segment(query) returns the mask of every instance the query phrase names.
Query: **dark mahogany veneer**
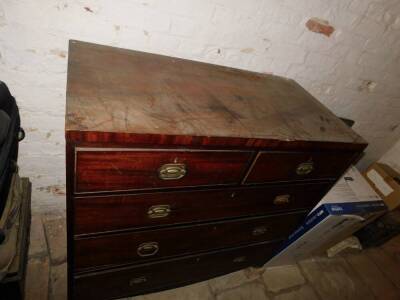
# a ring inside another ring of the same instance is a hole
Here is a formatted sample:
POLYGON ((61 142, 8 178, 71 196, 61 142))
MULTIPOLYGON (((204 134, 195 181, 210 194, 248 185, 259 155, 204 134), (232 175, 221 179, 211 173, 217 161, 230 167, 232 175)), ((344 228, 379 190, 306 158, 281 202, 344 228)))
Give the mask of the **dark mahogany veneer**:
POLYGON ((112 151, 107 149, 95 151, 80 149, 76 155, 76 193, 89 192, 112 191, 177 187, 228 184, 239 184, 248 167, 252 152, 248 151, 185 151, 169 150, 133 149, 129 151, 121 149, 112 151), (169 163, 179 163, 185 165, 187 174, 179 180, 161 180, 158 175, 158 168, 169 163))
POLYGON ((355 162, 366 146, 366 142, 293 80, 284 78, 158 55, 71 41, 69 52, 67 94, 66 125, 67 230, 68 246, 68 299, 101 300, 120 298, 158 291, 204 280, 251 266, 262 266, 279 248, 281 242, 299 225, 310 210, 326 193, 351 163, 355 162))
POLYGON ((303 211, 286 215, 276 215, 230 221, 217 222, 187 226, 139 231, 94 237, 78 238, 75 242, 75 268, 79 271, 86 268, 102 267, 106 265, 121 265, 134 262, 141 263, 151 260, 212 250, 265 241, 284 239, 289 231, 303 219, 307 213, 303 211), (140 249, 140 245, 156 241, 157 252, 153 255, 143 256, 150 253, 155 250, 150 249, 146 252, 140 249), (281 223, 283 217, 285 222, 281 223))
POLYGON ((84 234, 149 227, 164 225, 174 225, 236 217, 253 216, 294 210, 309 209, 322 197, 331 186, 331 182, 305 183, 272 185, 267 187, 223 188, 194 191, 151 192, 121 195, 76 197, 74 201, 75 211, 75 217, 74 221, 76 234, 84 234), (162 205, 170 210, 167 216, 160 218, 149 218, 149 210, 158 205, 162 205), (288 202, 273 202, 279 196, 289 196, 288 202))

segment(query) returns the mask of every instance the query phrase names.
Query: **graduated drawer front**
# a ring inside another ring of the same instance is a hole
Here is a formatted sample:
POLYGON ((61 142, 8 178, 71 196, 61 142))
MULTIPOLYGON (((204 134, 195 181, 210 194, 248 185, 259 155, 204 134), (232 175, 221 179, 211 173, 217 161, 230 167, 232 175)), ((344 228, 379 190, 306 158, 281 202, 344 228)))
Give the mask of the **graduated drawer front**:
POLYGON ((89 300, 93 299, 100 300, 110 299, 136 295, 179 286, 190 283, 204 280, 227 273, 242 269, 248 266, 256 266, 264 264, 273 254, 280 243, 265 243, 215 252, 210 252, 205 254, 174 259, 132 267, 122 268, 76 276, 74 280, 75 291, 74 295, 74 299, 85 300, 89 300))
POLYGON ((327 183, 279 185, 264 187, 236 188, 198 191, 181 191, 110 196, 74 197, 74 226, 75 234, 85 234, 142 227, 215 220, 220 219, 264 214, 299 209, 312 208, 324 195, 333 183, 327 183))
POLYGON ((195 186, 235 184, 240 182, 249 163, 252 152, 244 151, 171 150, 131 149, 94 149, 76 148, 75 193, 130 190, 143 189, 166 188, 195 186))
POLYGON ((306 212, 244 219, 224 222, 217 222, 188 226, 172 227, 160 229, 117 234, 75 239, 75 269, 79 270, 87 268, 134 263, 142 263, 152 259, 157 259, 215 249, 229 247, 270 240, 286 238, 306 216, 306 212))
POLYGON ((335 179, 339 177, 353 161, 355 154, 354 152, 278 152, 260 151, 244 183, 263 183, 277 181, 290 181, 297 180, 320 179, 335 179))

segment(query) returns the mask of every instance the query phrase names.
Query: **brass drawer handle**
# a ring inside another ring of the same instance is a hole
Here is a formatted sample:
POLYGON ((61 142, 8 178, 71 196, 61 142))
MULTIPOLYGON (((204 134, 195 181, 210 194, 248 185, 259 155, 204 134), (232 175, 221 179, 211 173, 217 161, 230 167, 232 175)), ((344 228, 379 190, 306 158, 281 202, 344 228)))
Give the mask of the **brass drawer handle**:
POLYGON ((171 212, 170 205, 154 205, 149 208, 147 213, 149 218, 160 218, 167 217, 170 213, 171 212))
POLYGON ((274 198, 273 203, 276 205, 284 205, 289 203, 290 201, 290 196, 289 194, 285 194, 283 195, 279 195, 274 198))
POLYGON ((129 286, 133 286, 137 284, 143 283, 147 281, 147 278, 143 276, 135 278, 134 278, 129 281, 129 286))
POLYGON ((173 163, 169 164, 165 164, 161 166, 158 170, 158 174, 160 179, 165 180, 175 180, 183 178, 186 174, 187 173, 185 164, 173 163))
POLYGON ((155 255, 158 251, 159 250, 159 246, 157 242, 148 242, 140 244, 137 250, 137 254, 141 257, 147 257, 155 255))
POLYGON ((254 228, 252 234, 254 235, 252 236, 257 236, 265 234, 267 231, 267 227, 263 226, 258 227, 254 228))
POLYGON ((311 173, 314 169, 314 165, 313 162, 309 161, 311 162, 305 162, 298 165, 296 169, 296 173, 299 175, 307 175, 311 173))

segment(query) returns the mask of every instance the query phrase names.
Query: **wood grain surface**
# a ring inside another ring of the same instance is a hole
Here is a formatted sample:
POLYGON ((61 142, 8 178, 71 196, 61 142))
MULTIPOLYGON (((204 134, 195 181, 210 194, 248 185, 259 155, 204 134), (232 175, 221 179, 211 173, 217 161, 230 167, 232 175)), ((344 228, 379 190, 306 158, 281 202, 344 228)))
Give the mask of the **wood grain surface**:
POLYGON ((326 192, 351 163, 355 162, 367 144, 364 140, 293 80, 271 75, 257 73, 176 58, 70 40, 68 70, 66 120, 68 259, 68 299, 113 299, 171 288, 202 280, 253 265, 262 265, 278 248, 277 240, 286 236, 303 220, 309 210, 326 192), (179 179, 165 180, 159 174, 165 164, 184 164, 186 175, 179 179), (149 210, 156 205, 168 205, 168 216, 161 218, 149 218, 149 210), (308 175, 299 165, 310 167, 311 161, 314 168, 308 175), (151 247, 140 248, 145 252, 137 251, 144 243, 150 243, 151 247), (154 248, 157 242, 158 251, 147 256, 154 248), (272 243, 252 244, 267 240, 272 243))
POLYGON ((142 231, 138 231, 93 237, 75 238, 75 267, 78 272, 84 270, 82 269, 134 263, 139 263, 168 257, 231 247, 265 241, 270 241, 278 239, 285 239, 301 223, 308 212, 303 211, 294 213, 274 215, 220 222, 204 223, 196 225, 173 227, 142 231), (146 243, 158 243, 158 250, 152 255, 140 257, 140 246, 146 243))
POLYGON ((165 56, 98 45, 70 40, 67 94, 66 131, 84 131, 130 133, 181 136, 236 137, 270 139, 288 141, 321 141, 351 143, 365 143, 362 138, 350 129, 330 111, 293 80, 271 75, 257 73, 165 56))
POLYGON ((127 195, 120 195, 81 197, 74 197, 75 211, 74 219, 75 229, 75 234, 90 234, 102 232, 168 225, 173 225, 238 217, 260 215, 311 208, 317 203, 330 188, 333 182, 324 183, 304 184, 290 184, 245 188, 230 188, 195 191, 152 192, 127 195), (150 208, 159 205, 168 205, 170 211, 166 217, 151 218, 148 213, 150 208), (288 202, 274 203, 275 198, 284 195, 288 196, 288 202))
POLYGON ((325 179, 337 179, 348 167, 357 154, 353 152, 277 152, 267 151, 265 152, 261 151, 255 161, 246 179, 246 183, 262 183, 274 181, 289 181, 302 180, 325 179), (308 162, 312 163, 313 169, 310 173, 301 175, 297 174, 297 169, 300 164, 308 162))
POLYGON ((207 279, 250 266, 260 266, 270 258, 279 245, 279 242, 272 242, 227 249, 222 251, 208 252, 204 254, 188 256, 146 264, 107 270, 107 271, 83 274, 74 277, 75 292, 70 298, 76 300, 98 300, 119 298, 167 289, 207 279))
POLYGON ((122 149, 114 151, 103 149, 96 151, 83 149, 77 152, 76 157, 77 161, 76 174, 76 192, 92 192, 160 188, 211 185, 232 184, 239 183, 248 167, 252 153, 248 151, 183 151, 173 150, 169 151, 163 150, 151 151, 150 149, 130 151, 122 149), (175 163, 182 164, 187 174, 180 179, 164 180, 159 177, 159 169, 164 165, 175 163))

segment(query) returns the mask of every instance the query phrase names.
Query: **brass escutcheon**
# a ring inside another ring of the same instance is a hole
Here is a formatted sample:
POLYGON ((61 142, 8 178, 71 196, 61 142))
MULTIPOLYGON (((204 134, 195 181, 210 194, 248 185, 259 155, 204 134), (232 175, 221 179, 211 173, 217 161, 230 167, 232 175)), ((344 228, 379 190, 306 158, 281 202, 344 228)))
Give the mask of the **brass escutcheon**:
POLYGON ((314 165, 312 161, 308 162, 305 162, 298 165, 296 169, 296 173, 299 175, 306 175, 310 174, 313 170, 314 169, 314 165))
POLYGON ((170 205, 154 205, 149 208, 147 213, 149 218, 160 218, 167 217, 170 213, 171 212, 170 205))
POLYGON ((279 205, 288 204, 290 201, 290 196, 289 194, 285 194, 283 195, 279 195, 275 197, 273 202, 275 205, 279 205))
POLYGON ((140 244, 138 248, 137 249, 137 254, 141 257, 147 257, 155 255, 158 251, 159 250, 159 246, 157 242, 147 242, 140 244))
POLYGON ((132 286, 138 284, 143 283, 147 281, 146 277, 142 276, 140 277, 134 278, 129 281, 129 285, 132 286))
POLYGON ((257 236, 265 234, 267 231, 267 227, 263 226, 258 227, 254 228, 252 234, 255 236, 257 236))
POLYGON ((175 163, 171 163, 169 164, 165 164, 161 166, 158 170, 158 174, 160 179, 165 180, 175 180, 183 178, 186 174, 187 173, 185 164, 175 163))

